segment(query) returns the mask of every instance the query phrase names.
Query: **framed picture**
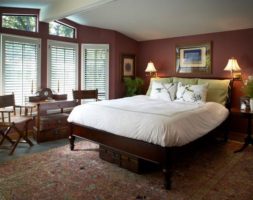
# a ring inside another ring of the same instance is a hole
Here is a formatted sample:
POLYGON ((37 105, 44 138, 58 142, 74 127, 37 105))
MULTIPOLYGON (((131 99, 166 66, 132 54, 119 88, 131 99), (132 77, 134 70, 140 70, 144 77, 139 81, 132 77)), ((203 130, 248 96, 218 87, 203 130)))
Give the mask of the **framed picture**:
POLYGON ((122 55, 122 75, 123 79, 125 77, 134 77, 135 75, 135 55, 124 55, 126 54, 122 55))
POLYGON ((207 43, 203 43, 188 45, 177 45, 176 48, 176 72, 179 73, 208 74, 212 73, 211 72, 211 43, 209 42, 207 43))
POLYGON ((245 96, 241 96, 243 97, 240 97, 240 109, 243 110, 249 110, 250 108, 250 97, 245 96))

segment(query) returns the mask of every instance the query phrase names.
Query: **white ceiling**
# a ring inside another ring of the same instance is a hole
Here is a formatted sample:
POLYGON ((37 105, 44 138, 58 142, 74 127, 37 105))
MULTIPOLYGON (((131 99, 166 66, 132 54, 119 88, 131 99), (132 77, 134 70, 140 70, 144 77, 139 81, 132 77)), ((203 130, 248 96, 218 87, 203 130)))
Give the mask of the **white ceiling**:
POLYGON ((37 8, 41 8, 41 14, 40 19, 47 22, 56 19, 60 19, 65 17, 80 24, 114 30, 126 35, 138 41, 166 38, 224 31, 253 28, 253 0, 164 0, 0 0, 0 6, 16 7, 37 8))

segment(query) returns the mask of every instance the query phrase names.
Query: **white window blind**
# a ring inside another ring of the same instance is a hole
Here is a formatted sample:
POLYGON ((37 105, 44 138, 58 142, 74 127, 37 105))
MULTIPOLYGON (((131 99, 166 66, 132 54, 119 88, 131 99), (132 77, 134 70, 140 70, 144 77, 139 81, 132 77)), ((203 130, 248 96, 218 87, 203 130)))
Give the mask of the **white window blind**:
POLYGON ((25 102, 28 96, 29 96, 39 88, 39 84, 40 80, 39 76, 40 74, 40 40, 36 39, 6 35, 2 35, 2 70, 1 77, 2 75, 1 88, 1 94, 9 94, 13 92, 15 94, 15 98, 16 104, 20 104, 25 102))
POLYGON ((77 44, 62 42, 53 41, 49 41, 48 52, 48 67, 49 65, 48 73, 48 79, 49 83, 48 84, 49 86, 54 92, 63 94, 67 94, 69 99, 73 98, 72 97, 72 89, 76 89, 77 81, 77 58, 78 46, 77 44))
POLYGON ((109 93, 108 95, 109 87, 109 45, 107 44, 83 44, 82 47, 82 57, 83 55, 82 64, 82 68, 81 79, 82 89, 98 89, 98 95, 99 99, 108 99, 109 93))

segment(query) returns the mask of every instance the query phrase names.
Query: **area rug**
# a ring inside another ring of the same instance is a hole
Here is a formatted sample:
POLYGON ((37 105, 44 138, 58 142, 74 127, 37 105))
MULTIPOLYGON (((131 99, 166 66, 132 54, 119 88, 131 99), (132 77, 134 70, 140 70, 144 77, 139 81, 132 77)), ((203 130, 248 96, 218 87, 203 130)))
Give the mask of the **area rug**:
POLYGON ((240 153, 233 153, 233 151, 239 148, 241 144, 230 142, 225 144, 213 143, 201 145, 191 150, 185 152, 175 160, 172 189, 169 191, 163 190, 163 175, 160 170, 154 170, 144 174, 137 174, 100 159, 98 155, 98 146, 88 141, 81 141, 76 144, 76 151, 70 151, 68 145, 40 153, 25 156, 16 160, 8 161, 0 165, 0 200, 59 200, 133 200, 137 199, 154 200, 197 200, 201 199, 206 200, 253 200, 253 148, 249 147, 240 153))

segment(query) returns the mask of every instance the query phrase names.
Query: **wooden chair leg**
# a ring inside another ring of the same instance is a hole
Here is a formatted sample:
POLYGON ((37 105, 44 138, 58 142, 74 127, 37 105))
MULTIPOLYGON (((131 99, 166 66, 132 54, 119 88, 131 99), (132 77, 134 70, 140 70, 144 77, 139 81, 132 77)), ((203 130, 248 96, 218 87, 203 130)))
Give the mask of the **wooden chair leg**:
POLYGON ((28 123, 30 122, 29 120, 26 124, 25 133, 23 137, 26 142, 31 146, 33 146, 33 144, 29 138, 28 137, 28 123))
POLYGON ((6 130, 2 132, 1 133, 2 137, 3 136, 0 142, 0 144, 1 146, 5 139, 6 139, 13 145, 15 143, 7 134, 10 132, 11 128, 12 127, 8 127, 7 129, 6 127, 6 130))
POLYGON ((28 139, 27 134, 28 130, 26 127, 25 131, 23 131, 19 130, 16 126, 13 126, 9 129, 13 128, 18 134, 18 138, 14 143, 12 140, 13 145, 14 144, 12 148, 10 153, 8 154, 11 155, 14 153, 14 152, 17 146, 21 139, 24 139, 26 143, 27 143, 31 146, 33 146, 33 143, 28 139))
POLYGON ((31 146, 33 146, 33 145, 32 141, 28 138, 28 122, 30 121, 27 121, 24 127, 21 129, 18 128, 15 123, 11 124, 13 125, 7 128, 3 131, 2 129, 0 132, 0 134, 3 136, 0 142, 0 146, 2 144, 5 139, 7 139, 12 145, 11 150, 9 154, 10 155, 12 155, 14 152, 19 142, 20 144, 21 140, 22 139, 31 146), (12 128, 18 135, 18 139, 15 141, 12 140, 8 135, 8 134, 12 128))
POLYGON ((27 142, 30 146, 33 146, 33 144, 30 139, 29 139, 27 135, 28 135, 27 132, 28 134, 28 130, 26 127, 25 131, 21 131, 15 126, 13 127, 15 130, 19 135, 19 137, 24 139, 26 143, 27 142))
POLYGON ((24 140, 31 146, 33 146, 33 144, 31 140, 27 137, 23 137, 24 140))
POLYGON ((8 154, 11 155, 12 155, 15 150, 17 146, 20 141, 21 137, 22 138, 19 134, 19 136, 12 148, 10 153, 8 154))

